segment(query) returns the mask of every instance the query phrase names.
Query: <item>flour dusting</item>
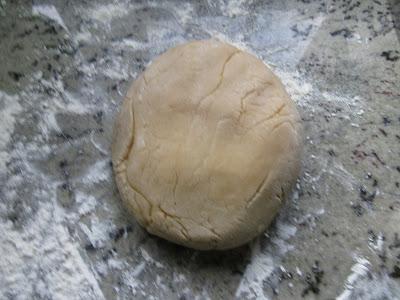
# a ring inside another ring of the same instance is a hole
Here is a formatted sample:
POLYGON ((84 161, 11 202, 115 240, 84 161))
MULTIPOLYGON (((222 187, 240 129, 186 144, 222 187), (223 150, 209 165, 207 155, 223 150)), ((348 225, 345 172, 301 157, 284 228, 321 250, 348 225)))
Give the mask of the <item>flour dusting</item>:
POLYGON ((260 299, 269 299, 267 295, 264 292, 264 283, 272 273, 279 265, 282 257, 289 251, 294 250, 293 246, 288 243, 289 239, 294 236, 297 230, 295 226, 283 223, 279 218, 276 224, 277 228, 276 236, 271 238, 271 245, 270 243, 264 251, 262 247, 260 237, 252 243, 251 259, 249 264, 248 264, 235 294, 236 298, 240 298, 244 297, 260 299))
POLYGON ((54 5, 35 5, 32 7, 32 11, 33 15, 41 15, 46 17, 54 21, 64 28, 64 29, 68 31, 68 30, 63 20, 54 5))
POLYGON ((1 122, 0 131, 0 169, 4 170, 6 168, 6 164, 9 159, 9 153, 7 150, 7 145, 11 142, 12 134, 16 120, 17 114, 21 112, 22 108, 18 101, 19 97, 15 95, 9 95, 1 91, 0 92, 0 118, 1 122))
POLYGON ((279 292, 281 298, 300 298, 303 290, 308 288, 307 276, 315 271, 313 261, 318 259, 323 275, 318 296, 310 289, 307 297, 325 297, 339 291, 338 300, 395 299, 400 295, 399 283, 392 275, 397 248, 391 251, 393 231, 397 221, 390 207, 396 194, 394 176, 387 176, 398 165, 391 145, 397 140, 396 89, 398 45, 390 11, 383 6, 370 10, 378 1, 362 4, 351 11, 364 25, 345 26, 345 14, 336 4, 311 1, 287 5, 279 1, 264 2, 251 0, 185 1, 58 1, 56 5, 0 0, 2 39, 0 50, 11 61, 1 71, 0 112, 0 249, 0 299, 152 299, 169 298, 206 299, 232 298, 241 299, 267 299, 279 292), (110 151, 115 114, 130 84, 155 57, 169 48, 186 41, 212 37, 232 44, 262 59, 277 75, 298 107, 304 124, 306 152, 302 176, 298 182, 289 206, 266 233, 250 245, 221 254, 205 254, 180 247, 147 234, 123 207, 113 178, 110 151), (341 251, 339 237, 350 250, 355 232, 365 242, 358 255, 353 258, 342 255, 337 259, 350 267, 342 282, 332 282, 332 257, 341 251), (368 156, 373 150, 377 157, 351 158, 353 141, 368 156), (354 215, 349 203, 373 207, 363 216, 354 215), (363 203, 361 185, 365 185, 367 196, 374 195, 375 201, 363 203), (378 19, 372 15, 379 10, 385 11, 378 19), (385 269, 380 267, 384 253, 386 261, 385 269), (368 41, 369 47, 362 47, 361 41, 368 41), (374 228, 382 218, 386 221, 374 228), (379 256, 375 261, 370 253, 379 256), (365 172, 371 175, 364 180, 365 172))
POLYGON ((0 293, 2 299, 18 295, 18 298, 31 298, 33 294, 41 298, 47 298, 56 295, 58 299, 84 298, 93 299, 105 299, 92 273, 79 254, 78 245, 72 240, 64 226, 54 220, 54 209, 50 203, 42 205, 37 213, 41 215, 40 220, 21 232, 16 230, 11 222, 0 222, 0 248, 2 255, 0 262, 0 268, 3 276, 0 276, 0 286, 2 286, 0 293))
POLYGON ((340 300, 357 300, 392 299, 397 299, 400 294, 400 286, 396 281, 385 275, 374 273, 370 271, 370 263, 366 258, 359 256, 355 256, 356 263, 352 266, 350 275, 346 279, 344 291, 335 299, 340 300))
POLYGON ((123 16, 129 13, 129 11, 127 5, 121 1, 122 2, 116 2, 103 5, 99 5, 95 6, 87 11, 87 16, 91 19, 105 24, 109 24, 114 18, 118 18, 123 16))

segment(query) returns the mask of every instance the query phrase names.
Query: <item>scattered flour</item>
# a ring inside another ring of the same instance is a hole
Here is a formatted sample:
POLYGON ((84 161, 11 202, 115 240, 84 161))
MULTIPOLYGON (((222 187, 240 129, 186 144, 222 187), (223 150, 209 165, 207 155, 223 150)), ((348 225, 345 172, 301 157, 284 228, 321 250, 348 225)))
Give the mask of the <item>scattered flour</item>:
POLYGON ((250 262, 247 266, 243 276, 235 293, 236 298, 241 299, 244 297, 254 298, 262 300, 263 299, 269 299, 264 293, 264 281, 271 275, 275 268, 279 266, 281 257, 287 252, 294 248, 286 241, 294 236, 297 230, 295 226, 283 223, 279 219, 277 223, 277 236, 272 238, 271 242, 265 251, 262 250, 260 237, 253 242, 250 262))
POLYGON ((114 3, 111 3, 103 5, 98 5, 88 10, 87 11, 87 16, 88 18, 105 24, 109 24, 114 18, 119 18, 128 14, 129 10, 127 5, 121 1, 121 2, 114 1, 114 3))
POLYGON ((344 287, 344 291, 335 300, 363 300, 386 299, 397 299, 400 294, 400 284, 386 275, 377 274, 370 272, 370 262, 365 258, 357 255, 355 258, 356 263, 352 266, 350 275, 347 278, 344 287))
POLYGON ((95 163, 90 167, 88 168, 87 172, 83 177, 82 179, 85 184, 91 185, 104 181, 108 180, 111 176, 111 172, 109 164, 109 160, 102 160, 95 163))
POLYGON ((74 39, 77 43, 82 42, 91 42, 94 37, 90 32, 91 31, 84 29, 86 30, 81 31, 74 35, 74 39))
POLYGON ((79 207, 78 209, 79 215, 86 215, 94 211, 97 205, 97 201, 96 198, 91 195, 86 195, 79 191, 75 193, 75 200, 79 207))
POLYGON ((11 221, 0 221, 0 252, 2 256, 0 263, 0 299, 6 299, 15 297, 19 299, 44 298, 50 298, 55 296, 59 299, 105 299, 91 271, 82 259, 78 250, 79 246, 73 241, 64 226, 58 222, 57 212, 52 204, 48 202, 41 205, 37 214, 41 216, 29 226, 27 226, 21 231, 15 229, 11 221))
POLYGON ((32 8, 32 14, 35 15, 39 15, 44 16, 56 22, 61 26, 67 31, 68 31, 68 29, 65 24, 59 13, 54 5, 34 5, 32 8))
POLYGON ((229 17, 234 17, 236 16, 248 14, 249 12, 248 10, 243 8, 243 6, 245 3, 249 4, 253 1, 251 0, 233 0, 229 1, 220 1, 220 5, 222 6, 222 10, 224 14, 225 14, 229 17))
POLYGON ((176 15, 178 20, 180 24, 185 24, 192 20, 193 14, 193 7, 191 3, 187 3, 183 2, 182 3, 174 8, 173 13, 176 15))
POLYGON ((313 90, 312 85, 308 82, 304 81, 304 77, 300 75, 297 71, 292 73, 289 73, 278 70, 275 70, 278 76, 281 80, 285 87, 288 93, 291 97, 296 103, 297 105, 304 106, 308 104, 311 100, 309 96, 310 96, 313 90))
POLYGON ((1 122, 0 131, 0 170, 6 170, 6 164, 10 158, 9 153, 6 148, 12 139, 11 135, 14 129, 14 125, 16 121, 16 115, 22 111, 22 108, 18 101, 19 101, 19 97, 15 95, 9 95, 5 93, 0 91, 0 118, 1 122))
POLYGON ((107 222, 103 220, 100 220, 97 216, 93 215, 90 219, 90 227, 83 223, 80 224, 81 229, 86 235, 88 239, 93 246, 97 248, 101 248, 105 246, 105 245, 109 239, 109 233, 115 230, 115 225, 110 221, 107 222))

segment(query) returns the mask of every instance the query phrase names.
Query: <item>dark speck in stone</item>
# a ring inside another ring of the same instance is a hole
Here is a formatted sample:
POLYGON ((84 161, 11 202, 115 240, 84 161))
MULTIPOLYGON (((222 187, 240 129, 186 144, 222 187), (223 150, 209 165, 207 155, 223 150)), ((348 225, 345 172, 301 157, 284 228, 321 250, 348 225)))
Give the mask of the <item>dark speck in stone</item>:
POLYGON ((329 149, 331 150, 328 150, 328 154, 331 156, 336 156, 336 154, 333 149, 329 149))
POLYGON ((51 25, 50 27, 46 28, 43 32, 43 34, 51 34, 55 35, 57 34, 57 30, 55 26, 51 25))
POLYGON ((23 38, 24 37, 31 34, 32 32, 32 30, 30 29, 25 30, 23 33, 17 35, 17 37, 23 38))
POLYGON ((384 129, 380 128, 379 129, 379 130, 386 138, 387 134, 387 133, 384 129))
POLYGON ((359 217, 363 215, 364 213, 364 208, 360 205, 362 204, 352 204, 351 206, 355 215, 359 217))
POLYGON ((17 43, 12 47, 11 51, 13 52, 14 51, 23 50, 24 49, 22 45, 18 43, 17 43))
POLYGON ((397 166, 396 169, 400 174, 400 166, 397 166))
POLYGON ((100 111, 96 112, 93 116, 94 120, 99 124, 101 124, 101 123, 103 119, 104 112, 103 111, 100 111))
POLYGON ((7 217, 8 217, 9 220, 13 223, 17 222, 18 220, 18 214, 14 212, 10 212, 12 213, 9 213, 7 217))
POLYGON ((387 164, 378 156, 378 154, 374 151, 371 152, 371 153, 378 161, 379 162, 383 165, 387 164))
POLYGON ((366 202, 371 203, 374 201, 376 194, 376 192, 373 192, 371 193, 366 190, 364 186, 361 186, 360 188, 360 192, 359 194, 361 198, 361 200, 366 202))
POLYGON ((381 56, 385 58, 388 61, 392 61, 392 62, 396 61, 400 58, 399 53, 400 55, 399 51, 395 50, 391 50, 387 51, 383 51, 381 54, 381 56))
POLYGON ((57 137, 62 139, 65 140, 73 139, 73 138, 70 134, 64 133, 59 133, 55 135, 57 136, 57 137))
POLYGON ((239 275, 241 276, 245 273, 243 271, 236 268, 232 270, 232 274, 235 275, 239 275))
POLYGON ((319 263, 320 262, 316 261, 312 267, 312 272, 314 276, 313 276, 309 273, 307 273, 306 277, 306 281, 307 285, 303 291, 302 293, 302 297, 306 296, 309 292, 311 292, 315 294, 319 294, 320 290, 320 285, 322 281, 322 278, 324 274, 324 271, 320 268, 319 263))
POLYGON ((395 182, 396 187, 399 188, 400 187, 400 183, 399 182, 395 182))
POLYGON ((59 162, 59 167, 61 168, 65 168, 68 164, 69 163, 65 160, 63 160, 59 162))
POLYGON ((348 38, 352 36, 352 32, 348 29, 346 28, 342 28, 342 29, 334 31, 330 33, 332 37, 333 36, 338 36, 338 35, 342 36, 346 38, 348 38))
POLYGON ((109 234, 110 238, 112 238, 115 242, 122 238, 127 231, 125 227, 122 227, 116 230, 117 231, 112 232, 109 234))
POLYGON ((85 250, 90 251, 94 251, 97 249, 93 246, 94 245, 90 243, 91 244, 88 244, 85 246, 85 250))
POLYGON ((312 25, 310 25, 306 28, 303 30, 299 29, 297 24, 296 24, 292 26, 291 29, 295 34, 294 33, 294 37, 301 36, 305 38, 310 34, 312 27, 312 25))
POLYGON ((18 82, 24 75, 22 73, 11 71, 9 71, 8 74, 14 81, 18 82))
POLYGON ((393 271, 389 274, 392 278, 400 278, 400 267, 396 265, 393 267, 393 271))
POLYGON ((390 118, 389 118, 385 116, 383 118, 383 123, 386 127, 387 126, 390 124, 391 124, 391 122, 390 118))
POLYGON ((94 56, 88 59, 89 64, 90 63, 93 63, 97 61, 97 54, 94 55, 94 56))

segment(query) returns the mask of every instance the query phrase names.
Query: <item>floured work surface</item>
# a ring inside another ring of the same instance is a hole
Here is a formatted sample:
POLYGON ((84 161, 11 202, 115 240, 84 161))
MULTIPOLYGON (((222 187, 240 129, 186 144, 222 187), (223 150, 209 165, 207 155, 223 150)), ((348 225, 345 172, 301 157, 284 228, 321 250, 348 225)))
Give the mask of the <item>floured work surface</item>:
POLYGON ((398 35, 400 8, 392 1, 338 4, 314 0, 312 4, 295 4, 290 1, 275 1, 267 6, 258 1, 234 1, 227 4, 221 1, 187 2, 163 1, 109 4, 94 1, 87 5, 77 1, 66 6, 60 1, 32 6, 2 1, 0 5, 0 54, 2 65, 0 72, 0 219, 0 284, 1 298, 83 298, 88 299, 195 298, 281 299, 307 297, 351 299, 364 296, 395 298, 400 296, 399 269, 400 240, 398 232, 400 202, 399 116, 400 60, 398 35), (298 106, 305 126, 305 157, 303 161, 303 174, 285 211, 265 234, 250 245, 227 252, 206 253, 189 250, 148 235, 123 210, 111 171, 110 153, 113 119, 130 83, 151 59, 172 46, 189 40, 217 37, 244 48, 264 60, 281 79, 298 106))

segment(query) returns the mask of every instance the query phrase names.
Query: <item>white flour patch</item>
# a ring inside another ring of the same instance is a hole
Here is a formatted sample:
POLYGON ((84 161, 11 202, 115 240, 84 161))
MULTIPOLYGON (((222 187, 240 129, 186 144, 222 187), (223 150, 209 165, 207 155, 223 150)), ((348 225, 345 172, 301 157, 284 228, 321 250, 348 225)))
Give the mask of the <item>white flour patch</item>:
POLYGON ((173 12, 177 18, 180 24, 185 24, 189 22, 192 18, 193 14, 193 7, 191 3, 180 3, 178 6, 177 5, 173 11, 173 12))
POLYGON ((132 276, 136 277, 140 275, 142 273, 146 266, 146 263, 144 262, 139 263, 136 267, 135 265, 135 267, 131 273, 132 276))
POLYGON ((264 252, 261 248, 261 242, 259 238, 253 243, 252 247, 251 260, 247 267, 236 291, 235 296, 240 299, 241 299, 245 296, 258 299, 269 299, 264 293, 263 286, 264 281, 269 277, 277 266, 279 266, 280 260, 284 254, 293 249, 293 246, 288 243, 287 240, 294 236, 297 230, 296 226, 285 224, 278 220, 276 224, 277 228, 277 235, 271 239, 271 243, 264 252))
POLYGON ((113 42, 112 45, 112 46, 118 48, 116 49, 133 50, 145 50, 149 48, 151 46, 147 43, 143 43, 145 42, 138 41, 131 39, 124 39, 122 40, 117 42, 113 42))
POLYGON ((79 206, 78 211, 80 215, 85 215, 90 213, 94 211, 97 205, 97 201, 96 198, 91 195, 87 195, 82 193, 78 191, 78 192, 75 193, 75 200, 76 202, 79 206))
POLYGON ((74 35, 74 40, 77 42, 90 42, 95 37, 87 30, 83 30, 85 31, 78 32, 78 33, 74 35))
POLYGON ((111 176, 111 170, 109 164, 109 160, 103 160, 96 162, 93 166, 89 167, 87 173, 83 176, 82 181, 86 184, 93 184, 108 180, 111 176))
POLYGON ((310 96, 313 91, 313 87, 310 83, 305 81, 301 75, 297 72, 290 73, 279 70, 274 70, 275 72, 281 80, 291 98, 295 101, 297 105, 301 106, 305 106, 309 107, 310 102, 311 100, 310 96))
POLYGON ((353 265, 351 269, 351 273, 347 278, 345 284, 345 289, 341 295, 337 297, 337 300, 343 300, 348 299, 352 292, 351 292, 354 287, 355 283, 361 278, 362 278, 368 275, 369 269, 370 264, 368 260, 362 257, 356 256, 355 258, 356 262, 357 263, 353 265))
POLYGON ((131 272, 126 271, 122 273, 122 277, 124 281, 124 283, 128 286, 130 290, 134 297, 138 292, 138 288, 140 290, 143 285, 134 277, 132 276, 131 272))
POLYGON ((18 101, 20 97, 16 96, 12 96, 0 91, 0 118, 1 122, 0 131, 0 170, 6 170, 6 164, 10 158, 9 153, 6 149, 7 145, 11 142, 12 134, 16 120, 16 116, 22 111, 22 108, 18 101))
POLYGON ((164 268, 164 267, 161 263, 157 261, 152 257, 150 255, 143 247, 140 247, 140 250, 143 258, 148 264, 152 264, 159 268, 164 268))
POLYGON ((107 64, 104 60, 100 60, 99 63, 101 65, 101 69, 96 71, 98 72, 99 71, 106 77, 110 79, 115 81, 122 80, 128 80, 129 78, 129 72, 130 68, 129 64, 124 63, 121 58, 117 57, 110 61, 112 62, 107 62, 107 64))
POLYGON ((326 101, 338 104, 346 109, 346 111, 347 115, 343 116, 347 119, 350 120, 359 116, 362 116, 365 112, 363 107, 362 104, 361 106, 362 102, 359 96, 351 97, 346 97, 334 94, 334 93, 323 92, 322 95, 326 101))
POLYGON ((350 191, 353 190, 355 186, 359 185, 359 183, 355 176, 348 171, 342 164, 337 162, 333 162, 333 163, 329 168, 327 171, 330 175, 334 176, 340 183, 350 191))
POLYGON ((242 8, 245 3, 249 4, 253 1, 251 0, 233 0, 225 2, 220 2, 222 6, 222 10, 224 14, 225 14, 229 17, 234 17, 236 16, 248 14, 250 12, 249 11, 242 8))
POLYGON ((368 246, 375 251, 379 253, 381 253, 383 250, 384 240, 385 240, 384 236, 382 232, 379 232, 375 238, 370 238, 368 242, 368 246))
POLYGON ((35 15, 41 15, 46 17, 56 22, 66 30, 68 31, 68 29, 65 24, 59 13, 54 5, 34 5, 32 8, 32 14, 35 15))
POLYGON ((257 299, 269 299, 264 295, 263 286, 263 281, 269 277, 272 273, 276 265, 273 257, 269 254, 262 253, 261 247, 259 238, 252 247, 251 261, 247 267, 238 287, 235 294, 236 298, 240 298, 246 295, 249 297, 254 297, 257 299))
POLYGON ((34 294, 39 298, 45 298, 57 296, 57 299, 105 299, 96 280, 89 269, 80 256, 76 243, 72 241, 66 229, 58 222, 57 211, 51 203, 42 203, 37 213, 41 216, 20 232, 15 229, 11 221, 0 221, 0 252, 2 256, 0 263, 0 298, 5 299, 12 295, 16 295, 22 299, 31 299, 34 294))
POLYGON ((400 284, 386 275, 371 273, 369 269, 370 265, 369 261, 365 258, 357 255, 355 258, 356 263, 352 266, 350 275, 348 276, 344 285, 344 291, 335 299, 340 300, 363 300, 386 299, 399 299, 400 291, 400 284))
POLYGON ((90 227, 89 227, 85 224, 81 223, 80 226, 82 230, 86 235, 91 244, 95 247, 98 248, 104 247, 106 243, 109 239, 109 232, 115 230, 115 225, 110 221, 107 222, 102 220, 95 216, 90 217, 90 227))
POLYGON ((105 24, 109 24, 114 18, 121 17, 128 14, 129 12, 129 8, 125 3, 117 2, 116 2, 104 5, 99 5, 88 10, 87 11, 87 17, 90 17, 89 18, 105 24))

